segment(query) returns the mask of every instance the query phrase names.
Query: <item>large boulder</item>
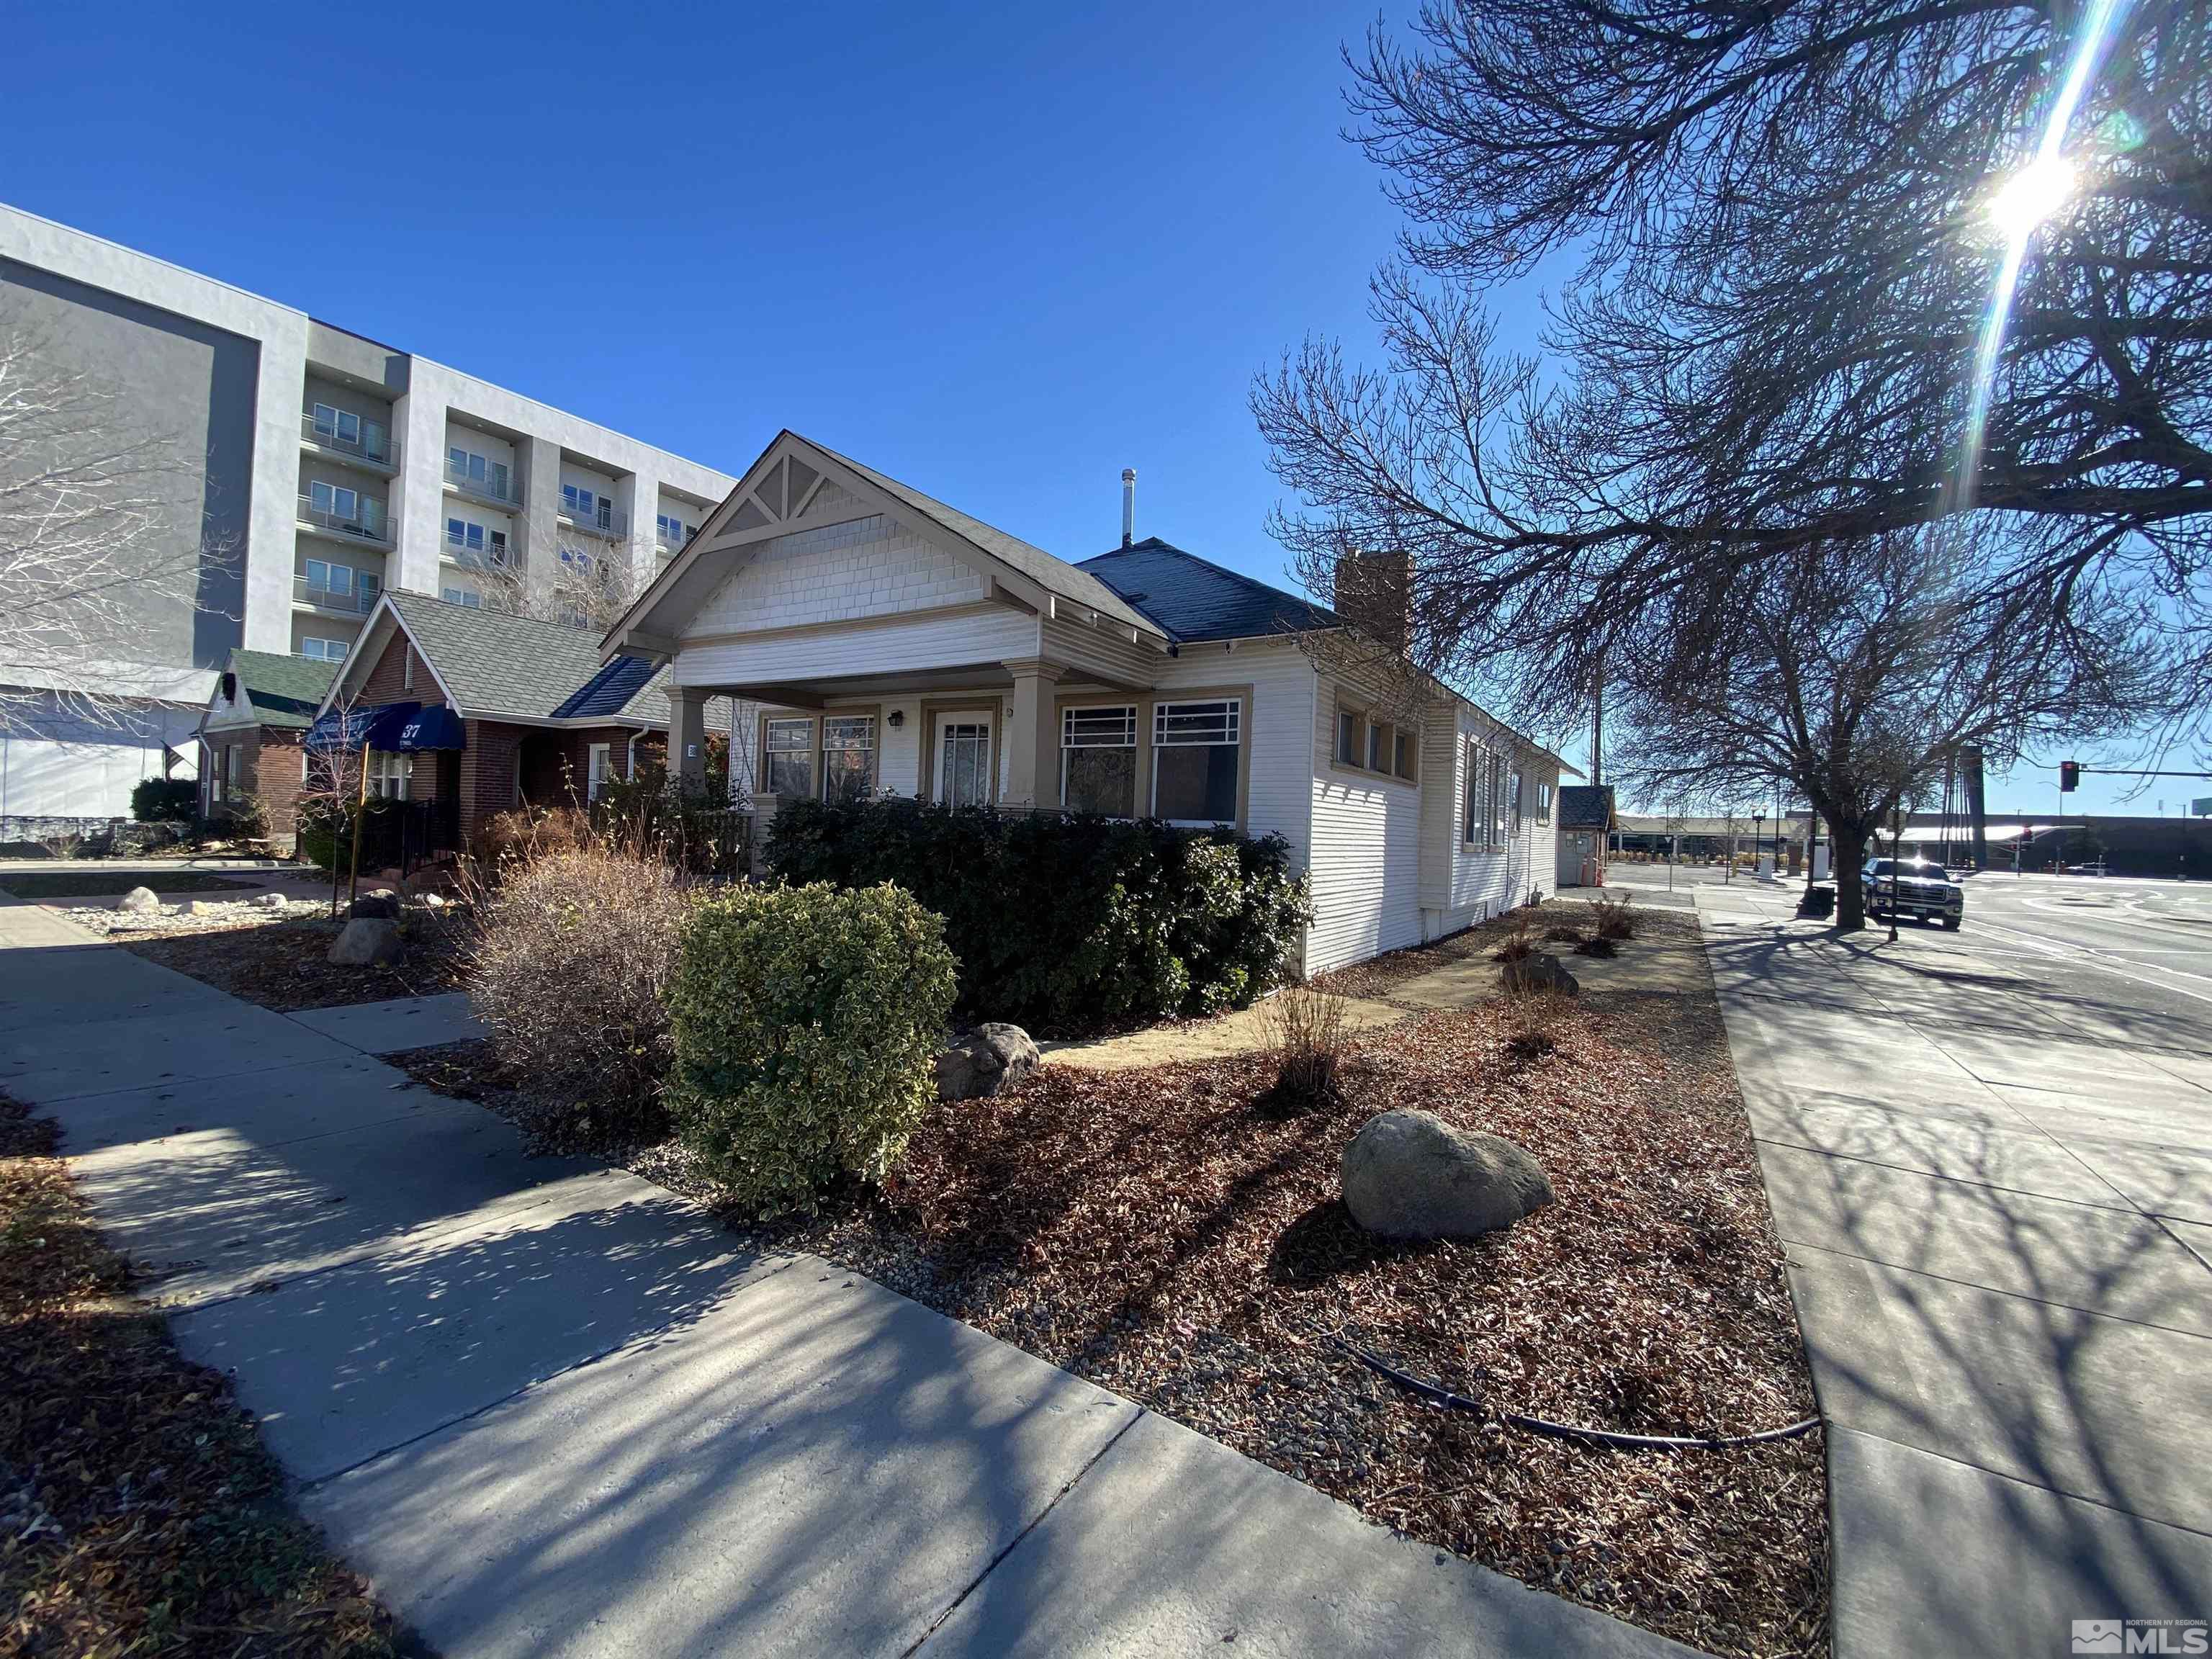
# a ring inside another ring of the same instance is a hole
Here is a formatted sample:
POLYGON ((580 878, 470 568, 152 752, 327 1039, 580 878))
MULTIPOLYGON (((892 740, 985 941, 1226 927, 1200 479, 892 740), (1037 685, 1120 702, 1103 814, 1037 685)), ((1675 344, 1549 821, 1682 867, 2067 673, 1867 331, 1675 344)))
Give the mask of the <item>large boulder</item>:
POLYGON ((1370 1120, 1347 1145, 1340 1161, 1340 1177, 1345 1200, 1355 1221, 1369 1231, 1394 1239, 1468 1238, 1505 1227, 1554 1200, 1547 1180, 1534 1158, 1513 1142, 1488 1133, 1459 1129, 1426 1110, 1389 1110, 1370 1120))
POLYGON ((1571 971, 1557 957, 1543 952, 1535 952, 1505 963, 1503 981, 1507 990, 1516 992, 1553 993, 1571 996, 1579 994, 1579 981, 1571 971))
POLYGON ((395 920, 401 915, 402 902, 399 894, 389 889, 379 888, 360 895, 352 901, 349 914, 355 918, 395 920))
POLYGON ((327 959, 331 964, 345 966, 366 966, 392 963, 401 957, 404 947, 397 921, 384 917, 358 916, 348 921, 327 952, 327 959))
POLYGON ((1006 1023, 987 1022, 963 1036, 935 1060, 935 1074, 939 1100, 947 1102, 993 1096, 1019 1083, 1040 1061, 1038 1047, 1021 1027, 1006 1023))
POLYGON ((133 889, 116 901, 112 908, 118 911, 137 915, 157 915, 162 909, 161 900, 150 888, 141 886, 133 889))

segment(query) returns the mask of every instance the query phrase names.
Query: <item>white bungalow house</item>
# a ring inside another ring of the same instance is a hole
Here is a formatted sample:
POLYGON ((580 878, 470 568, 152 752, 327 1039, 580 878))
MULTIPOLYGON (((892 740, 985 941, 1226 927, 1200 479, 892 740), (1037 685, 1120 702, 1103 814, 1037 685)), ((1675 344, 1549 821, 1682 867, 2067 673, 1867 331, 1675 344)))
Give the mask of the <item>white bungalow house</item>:
MULTIPOLYGON (((749 744, 761 812, 784 799, 860 789, 964 803, 1153 816, 1283 836, 1310 877, 1316 916, 1303 963, 1312 973, 1461 930, 1553 884, 1553 800, 1564 762, 1439 684, 1424 680, 1413 714, 1382 707, 1383 676, 1315 642, 1345 635, 1346 619, 1153 538, 1123 545, 1082 562, 1066 562, 787 430, 780 434, 604 640, 602 653, 668 662, 679 767, 702 768, 708 698, 738 699, 734 744, 749 744)), ((1405 585, 1395 588, 1402 641, 1405 585)))

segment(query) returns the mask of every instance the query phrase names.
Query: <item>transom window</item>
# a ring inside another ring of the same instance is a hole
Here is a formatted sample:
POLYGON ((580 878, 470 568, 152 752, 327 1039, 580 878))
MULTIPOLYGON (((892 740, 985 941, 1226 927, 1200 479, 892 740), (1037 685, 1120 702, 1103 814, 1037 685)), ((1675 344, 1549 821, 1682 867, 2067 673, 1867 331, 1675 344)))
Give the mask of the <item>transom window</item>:
POLYGON ((823 750, 822 793, 824 799, 859 799, 872 794, 876 787, 876 723, 874 715, 826 715, 822 723, 823 750))
POLYGON ((1130 705, 1063 709, 1061 800, 1068 811, 1131 817, 1135 812, 1137 707, 1130 705))
POLYGON ((785 798, 805 798, 814 793, 814 723, 811 718, 770 719, 765 722, 763 781, 769 792, 785 798))
POLYGON ((1242 716, 1242 699, 1228 699, 1156 703, 1154 711, 1152 811, 1160 817, 1188 823, 1234 823, 1237 817, 1242 716))

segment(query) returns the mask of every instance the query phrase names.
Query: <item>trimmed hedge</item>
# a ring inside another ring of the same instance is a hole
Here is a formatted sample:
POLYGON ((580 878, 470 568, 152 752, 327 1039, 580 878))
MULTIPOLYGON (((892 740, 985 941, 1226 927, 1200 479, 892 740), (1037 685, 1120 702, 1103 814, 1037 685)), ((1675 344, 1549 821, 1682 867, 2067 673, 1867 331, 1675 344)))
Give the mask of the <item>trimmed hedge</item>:
POLYGON ((896 1164, 915 1126, 935 1097, 933 1065, 955 999, 954 964, 939 922, 908 894, 888 884, 848 891, 818 884, 789 888, 741 886, 697 908, 685 921, 669 1000, 676 1059, 666 1103, 684 1143, 740 1206, 763 1215, 793 1206, 811 1207, 817 1190, 842 1174, 878 1180, 896 1164))
POLYGON ((771 870, 787 881, 854 887, 895 882, 944 919, 945 939, 959 962, 962 1011, 975 1018, 1013 1021, 1042 1034, 1069 1036, 1242 1006, 1289 977, 1300 931, 1311 918, 1304 878, 1291 874, 1289 846, 1282 839, 1079 815, 1005 814, 978 807, 952 809, 892 798, 854 802, 792 801, 780 807, 765 851, 771 870))

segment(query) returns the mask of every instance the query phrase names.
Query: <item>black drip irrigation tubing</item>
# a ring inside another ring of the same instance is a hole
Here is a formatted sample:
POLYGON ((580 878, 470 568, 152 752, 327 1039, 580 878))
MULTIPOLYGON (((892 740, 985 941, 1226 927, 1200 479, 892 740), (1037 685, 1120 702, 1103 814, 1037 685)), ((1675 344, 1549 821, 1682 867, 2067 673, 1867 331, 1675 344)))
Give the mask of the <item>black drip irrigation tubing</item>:
MULTIPOLYGON (((1556 1423, 1522 1413, 1503 1413, 1499 1420, 1523 1431, 1621 1449, 1665 1451, 1731 1449, 1779 1442, 1801 1437, 1819 1425, 1820 1419, 1814 1416, 1783 1427, 1748 1435, 1726 1437, 1637 1435, 1556 1423)), ((1315 1325, 1314 1329, 1357 1360, 1405 1390, 1447 1409, 1487 1415, 1484 1407, 1473 1399, 1408 1374, 1338 1334, 1315 1325)))

